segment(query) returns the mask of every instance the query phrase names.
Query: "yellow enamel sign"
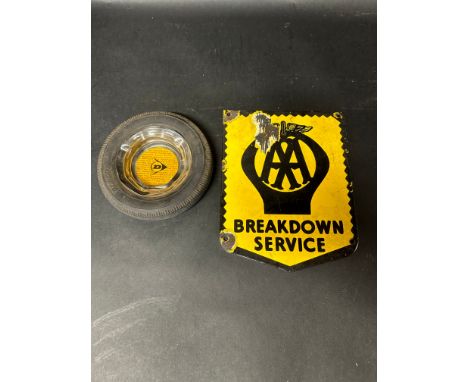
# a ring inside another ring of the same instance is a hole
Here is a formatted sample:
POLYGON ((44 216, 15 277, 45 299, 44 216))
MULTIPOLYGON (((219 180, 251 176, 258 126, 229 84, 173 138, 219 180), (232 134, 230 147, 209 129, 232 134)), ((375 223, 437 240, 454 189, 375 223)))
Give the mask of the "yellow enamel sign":
POLYGON ((351 198, 351 187, 348 175, 341 123, 341 114, 321 115, 272 115, 259 111, 247 113, 227 109, 224 113, 225 135, 225 154, 223 162, 224 185, 222 219, 220 237, 221 244, 225 250, 290 269, 294 269, 351 254, 356 248, 357 240, 355 232, 351 198))

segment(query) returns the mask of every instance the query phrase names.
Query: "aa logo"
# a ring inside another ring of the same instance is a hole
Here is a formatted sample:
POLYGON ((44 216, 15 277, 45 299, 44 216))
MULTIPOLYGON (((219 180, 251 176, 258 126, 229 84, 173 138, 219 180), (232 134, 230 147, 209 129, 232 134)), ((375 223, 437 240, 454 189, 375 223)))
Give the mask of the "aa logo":
POLYGON ((329 170, 329 160, 324 150, 311 138, 303 133, 311 130, 313 126, 306 126, 283 122, 273 124, 267 115, 259 113, 253 116, 257 129, 255 139, 247 148, 242 157, 242 168, 248 178, 258 191, 263 201, 265 214, 310 214, 312 197, 329 170), (314 158, 307 162, 306 158, 314 158))
POLYGON ((299 141, 296 137, 290 136, 285 138, 281 138, 280 142, 275 142, 272 147, 268 152, 266 156, 261 174, 261 178, 263 182, 278 190, 284 190, 285 177, 288 182, 290 191, 291 190, 297 189, 310 182, 311 178, 309 170, 303 156, 299 141), (271 185, 269 180, 271 174, 275 169, 279 171, 276 174, 274 182, 271 185), (302 177, 301 183, 299 183, 293 170, 299 169, 302 177))

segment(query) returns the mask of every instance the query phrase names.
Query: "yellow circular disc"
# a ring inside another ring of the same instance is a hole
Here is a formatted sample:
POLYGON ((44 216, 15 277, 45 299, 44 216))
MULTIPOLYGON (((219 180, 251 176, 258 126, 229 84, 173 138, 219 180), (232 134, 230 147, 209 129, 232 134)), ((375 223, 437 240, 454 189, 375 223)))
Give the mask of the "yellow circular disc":
POLYGON ((154 187, 167 185, 172 180, 179 170, 179 162, 177 157, 173 151, 165 147, 151 147, 142 152, 136 160, 134 169, 136 177, 146 186, 154 187))

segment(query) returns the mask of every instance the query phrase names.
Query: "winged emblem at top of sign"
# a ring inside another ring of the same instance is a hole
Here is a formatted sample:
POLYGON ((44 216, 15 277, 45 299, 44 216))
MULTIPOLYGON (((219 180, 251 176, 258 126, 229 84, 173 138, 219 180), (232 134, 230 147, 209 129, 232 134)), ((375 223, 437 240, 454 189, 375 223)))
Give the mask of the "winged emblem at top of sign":
POLYGON ((263 113, 258 113, 253 116, 254 123, 257 127, 255 138, 257 144, 265 154, 273 144, 279 140, 281 136, 285 136, 289 133, 304 133, 309 131, 314 127, 290 123, 286 123, 285 121, 281 121, 281 123, 272 123, 270 116, 263 113))

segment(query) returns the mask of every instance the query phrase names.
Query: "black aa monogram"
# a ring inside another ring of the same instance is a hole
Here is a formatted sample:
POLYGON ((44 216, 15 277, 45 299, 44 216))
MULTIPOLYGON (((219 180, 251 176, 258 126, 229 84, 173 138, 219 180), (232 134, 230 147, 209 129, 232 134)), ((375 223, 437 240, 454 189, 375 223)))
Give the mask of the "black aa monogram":
POLYGON ((293 171, 295 169, 300 169, 303 179, 302 184, 308 183, 311 179, 311 177, 299 143, 299 140, 293 137, 289 139, 283 138, 279 141, 274 143, 266 156, 261 176, 262 181, 268 184, 271 170, 275 168, 279 170, 277 174, 275 182, 271 186, 280 190, 283 190, 283 182, 285 177, 288 179, 291 191, 300 187, 301 187, 297 180, 293 171), (295 156, 296 162, 291 162, 293 153, 295 156), (283 143, 286 143, 286 148, 283 152, 283 143), (274 161, 276 153, 279 161, 274 161))
POLYGON ((259 193, 263 201, 265 214, 311 214, 311 200, 316 190, 325 177, 329 169, 329 160, 324 150, 310 137, 298 131, 284 131, 279 140, 274 143, 267 152, 260 177, 255 167, 255 159, 258 149, 254 140, 246 149, 241 160, 242 169, 259 193), (311 175, 299 143, 300 141, 312 151, 315 159, 315 172, 311 175), (272 169, 279 169, 272 185, 269 181, 270 173, 272 169), (298 183, 293 169, 300 169, 302 177, 302 184, 298 183), (284 190, 283 183, 285 178, 289 180, 290 190, 284 190), (294 153, 296 160, 291 161, 294 153), (275 153, 278 159, 275 161, 275 153))

